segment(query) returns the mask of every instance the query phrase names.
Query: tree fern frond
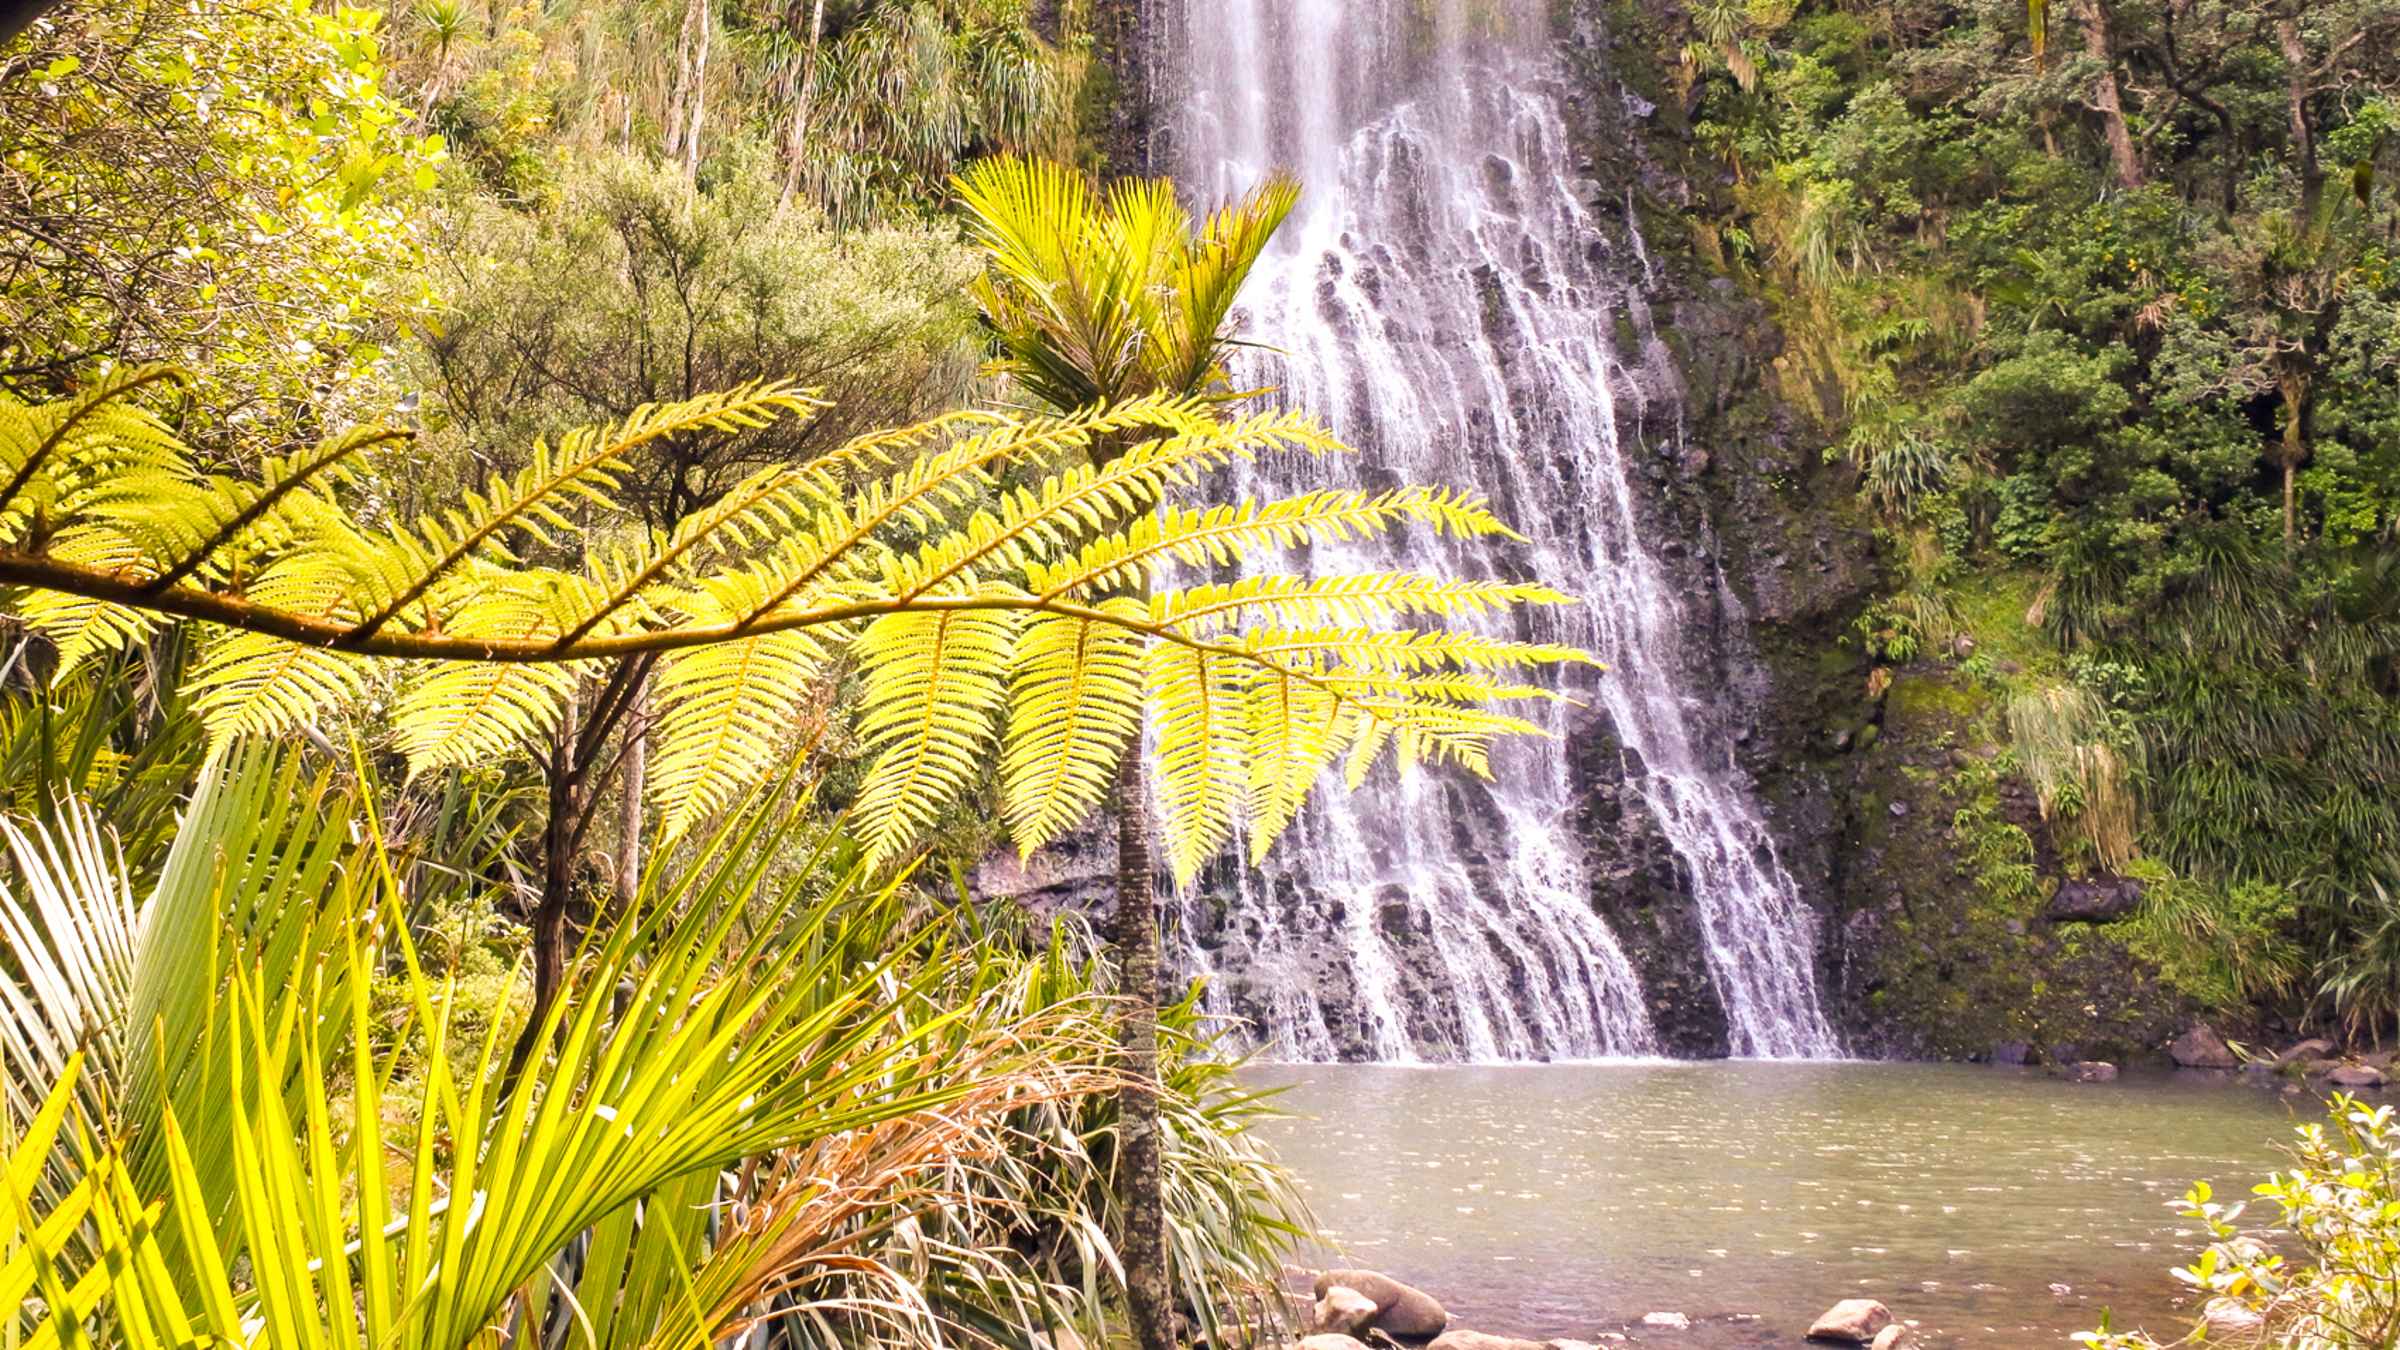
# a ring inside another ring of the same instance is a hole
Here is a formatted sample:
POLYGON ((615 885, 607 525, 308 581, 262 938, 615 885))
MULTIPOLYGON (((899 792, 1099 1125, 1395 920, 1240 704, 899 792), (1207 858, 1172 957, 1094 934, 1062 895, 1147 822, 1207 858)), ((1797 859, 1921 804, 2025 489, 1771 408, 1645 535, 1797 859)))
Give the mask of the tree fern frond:
POLYGON ((189 374, 167 364, 126 367, 104 374, 73 398, 31 409, 21 422, 13 421, 15 434, 0 438, 0 471, 9 475, 0 489, 0 529, 17 514, 27 487, 45 474, 62 481, 67 475, 55 472, 54 461, 85 459, 96 450, 113 450, 119 464, 129 460, 157 465, 179 465, 181 447, 158 419, 128 402, 138 391, 155 386, 188 384, 189 374))
POLYGON ((512 528, 545 542, 552 531, 571 533, 575 528, 562 511, 579 499, 605 511, 615 508, 612 495, 628 455, 645 444, 681 435, 730 434, 763 426, 778 416, 822 406, 817 400, 786 382, 761 382, 672 404, 641 406, 616 427, 584 426, 566 434, 555 449, 537 440, 528 465, 514 474, 494 474, 482 490, 465 493, 462 505, 420 522, 416 532, 395 531, 393 542, 406 544, 416 566, 392 595, 376 597, 377 607, 360 622, 360 636, 372 635, 418 600, 428 588, 466 560, 490 550, 504 560, 512 558, 501 536, 512 528))
MULTIPOLYGON (((316 723, 322 715, 353 703, 365 688, 363 659, 328 648, 297 643, 254 632, 221 629, 207 640, 187 681, 213 749, 243 735, 267 736, 316 723)), ((261 605, 324 619, 352 619, 345 579, 338 569, 294 559, 267 571, 252 584, 249 597, 261 605)))
POLYGON ((960 611, 891 614, 870 624, 853 646, 865 675, 859 724, 862 741, 876 756, 862 785, 855 813, 858 829, 871 858, 887 861, 899 855, 941 811, 960 798, 983 771, 997 713, 1007 699, 1007 672, 1020 622, 1017 611, 960 611))
POLYGON ((1263 861, 1271 847, 1296 816, 1326 763, 1338 748, 1342 712, 1340 697, 1328 687, 1278 672, 1262 672, 1251 682, 1248 721, 1248 814, 1245 827, 1252 865, 1263 861))
POLYGON ((1086 546, 1068 565, 1038 575, 1033 582, 1045 596, 1060 596, 1093 589, 1118 589, 1146 580, 1154 568, 1170 562, 1191 566, 1233 565, 1259 550, 1291 548, 1377 536, 1410 519, 1453 534, 1509 533, 1473 496, 1444 489, 1412 487, 1379 491, 1352 489, 1319 491, 1285 499, 1194 508, 1171 507, 1086 546))
MULTIPOLYGON (((672 839, 727 805, 743 787, 763 779, 788 750, 800 707, 813 689, 825 659, 827 634, 793 630, 669 653, 660 662, 650 694, 657 718, 648 790, 662 812, 662 829, 672 839)), ((761 584, 754 576, 715 581, 676 602, 680 612, 700 622, 723 622, 758 604, 761 584)))
POLYGON ((1223 845, 1242 814, 1249 788, 1245 763, 1250 727, 1245 698, 1255 664, 1211 648, 1164 644, 1153 647, 1145 666, 1146 691, 1155 730, 1160 821, 1170 868, 1181 884, 1189 884, 1207 858, 1223 845))
POLYGON ((1403 570, 1317 577, 1262 573, 1223 583, 1210 583, 1155 593, 1150 606, 1151 620, 1200 637, 1236 624, 1263 623, 1283 627, 1347 626, 1364 627, 1407 616, 1474 617, 1506 612, 1520 606, 1573 604, 1573 597, 1543 584, 1479 580, 1451 580, 1403 570))
MULTIPOLYGON (((1094 620, 1044 615, 1032 620, 1021 639, 1008 707, 1008 728, 999 770, 1003 807, 1013 837, 1023 857, 1076 825, 1106 797, 1126 748, 1139 734, 1142 721, 1142 639, 1130 631, 1094 620)), ((1137 602, 1123 598, 1103 604, 1104 609, 1132 610, 1137 602)))
MULTIPOLYGON (((29 590, 17 598, 12 610, 31 630, 50 640, 58 650, 54 684, 65 680, 88 659, 115 652, 146 635, 156 626, 155 616, 132 607, 55 590, 29 590)), ((140 547, 113 527, 80 524, 63 529, 48 543, 51 556, 82 565, 140 576, 143 563, 140 547)))

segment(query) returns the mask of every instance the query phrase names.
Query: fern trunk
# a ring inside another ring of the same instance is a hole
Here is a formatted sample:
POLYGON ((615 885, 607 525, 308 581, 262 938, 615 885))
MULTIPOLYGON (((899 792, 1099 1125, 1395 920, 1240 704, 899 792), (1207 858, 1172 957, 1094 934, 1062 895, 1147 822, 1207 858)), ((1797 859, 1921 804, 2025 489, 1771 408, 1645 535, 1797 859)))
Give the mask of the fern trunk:
POLYGON ((1162 1141, 1159 1107, 1158 995, 1160 952, 1144 763, 1137 740, 1118 766, 1116 788, 1117 862, 1114 938, 1119 964, 1119 1039, 1128 1082, 1118 1090, 1119 1126, 1118 1190, 1123 1223, 1118 1243, 1125 1273, 1128 1316, 1135 1342, 1143 1350, 1174 1350, 1174 1319, 1165 1230, 1162 1141))

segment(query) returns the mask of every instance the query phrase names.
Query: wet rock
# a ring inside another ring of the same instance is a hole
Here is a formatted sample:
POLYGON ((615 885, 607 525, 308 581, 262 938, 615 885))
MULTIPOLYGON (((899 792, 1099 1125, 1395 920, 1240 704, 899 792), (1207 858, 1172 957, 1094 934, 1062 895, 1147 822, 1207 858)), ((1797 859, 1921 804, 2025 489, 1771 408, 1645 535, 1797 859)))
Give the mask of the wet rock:
POLYGON ((2116 1081, 2118 1069, 2115 1064, 2104 1061, 2079 1061, 2067 1066, 2065 1076, 2071 1081, 2081 1083, 2103 1083, 2116 1081))
POLYGON ((1426 1350, 1550 1350, 1543 1342, 1499 1336, 1469 1330, 1448 1331, 1430 1343, 1426 1350))
POLYGON ((2275 1057, 2274 1064, 2280 1066, 2306 1060, 2322 1060, 2331 1058, 2337 1049, 2330 1041, 2320 1038, 2305 1039, 2286 1049, 2275 1057))
POLYGON ((2383 1070, 2372 1065, 2361 1063, 2344 1063, 2334 1067, 2328 1075, 2328 1081, 2332 1086, 2349 1089, 2356 1088, 2378 1088, 2384 1086, 2388 1078, 2383 1070))
POLYGON ((1909 1328, 1902 1324, 1895 1322, 1878 1333, 1872 1343, 1872 1350, 1894 1350, 1913 1341, 1913 1336, 1909 1328))
POLYGON ((1318 1333, 1335 1333, 1354 1336, 1372 1324, 1379 1310, 1378 1304, 1372 1299, 1349 1287, 1336 1285, 1327 1289, 1315 1301, 1310 1331, 1318 1333))
POLYGON ((1646 1313, 1642 1320, 1642 1325, 1673 1330, 1688 1330, 1692 1324, 1686 1314, 1675 1311, 1646 1313))
POLYGON ((1871 1299, 1844 1299, 1830 1308, 1812 1324, 1807 1334, 1808 1339, 1866 1346, 1874 1343, 1877 1335, 1893 1323, 1893 1317, 1889 1309, 1879 1301, 1871 1299))
POLYGON ((2228 1296, 2209 1300, 2203 1311, 2202 1320, 2205 1333, 2212 1342, 2220 1340, 2254 1340, 2264 1334, 2265 1322, 2263 1316, 2239 1300, 2228 1296))
POLYGON ((2167 1049, 2170 1057, 2179 1067, 2218 1070, 2236 1068, 2240 1060, 2222 1038, 2207 1023, 2198 1023, 2174 1040, 2167 1049))
POLYGON ((1295 1350, 1368 1350, 1366 1343, 1350 1335, 1327 1333, 1306 1335, 1297 1342, 1295 1350))
POLYGON ((2143 894, 2141 883, 2131 878, 2102 877, 2063 881, 2045 908, 2045 917, 2055 922, 2107 923, 2124 917, 2140 905, 2143 894))
POLYGON ((1374 1302, 1379 1310, 1368 1326, 1405 1339, 1430 1338, 1442 1334, 1449 1320, 1445 1308, 1429 1294, 1378 1272, 1362 1270, 1330 1270, 1317 1275, 1312 1294, 1321 1300, 1333 1287, 1346 1287, 1374 1302))

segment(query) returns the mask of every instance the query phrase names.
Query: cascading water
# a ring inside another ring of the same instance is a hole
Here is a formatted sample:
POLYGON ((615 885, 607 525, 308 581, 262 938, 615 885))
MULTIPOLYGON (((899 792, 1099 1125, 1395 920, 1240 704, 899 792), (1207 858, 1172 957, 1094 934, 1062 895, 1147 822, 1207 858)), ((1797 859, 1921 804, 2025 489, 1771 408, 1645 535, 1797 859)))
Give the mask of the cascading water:
MULTIPOLYGON (((1618 399, 1641 397, 1608 331, 1629 313, 1642 327, 1646 258, 1616 256, 1582 203, 1539 0, 1160 0, 1159 68, 1172 73, 1171 160, 1195 201, 1224 199, 1280 166, 1301 175, 1305 199, 1244 293, 1248 336, 1268 346, 1255 372, 1367 452, 1347 472, 1480 489, 1531 541, 1496 549, 1417 537, 1357 550, 1319 548, 1317 562, 1341 569, 1420 564, 1460 575, 1532 575, 1577 595, 1583 604, 1539 619, 1546 633, 1599 653, 1610 672, 1581 691, 1611 718, 1634 784, 1687 872, 1734 1055, 1805 1058, 1839 1053, 1814 989, 1813 922, 1726 752, 1701 743, 1688 710, 1678 597, 1639 533, 1618 399)), ((1270 1053, 1297 1058, 1474 1059, 1582 1058, 1657 1052, 1636 972, 1597 911, 1573 819, 1575 795, 1567 746, 1556 741, 1505 750, 1490 788, 1437 775, 1320 797, 1262 870, 1183 898, 1181 958, 1258 1025, 1270 1053)), ((1240 485, 1260 496, 1293 486, 1267 481, 1240 485)))

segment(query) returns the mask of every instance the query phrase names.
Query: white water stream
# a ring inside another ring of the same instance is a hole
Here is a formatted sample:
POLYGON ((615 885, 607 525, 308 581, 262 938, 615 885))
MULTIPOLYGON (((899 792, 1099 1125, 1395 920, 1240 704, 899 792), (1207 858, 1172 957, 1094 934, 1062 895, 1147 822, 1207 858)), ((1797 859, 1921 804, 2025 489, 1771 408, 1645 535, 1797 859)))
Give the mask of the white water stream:
MULTIPOLYGON (((1642 536, 1627 457, 1657 451, 1620 440, 1620 402, 1642 396, 1610 334, 1621 317, 1645 330, 1649 264, 1638 243, 1613 248, 1586 212, 1539 0, 1160 0, 1160 58, 1175 173, 1196 203, 1235 195, 1280 166, 1301 176, 1304 202, 1244 295, 1248 336, 1272 348, 1250 373, 1327 419, 1364 454, 1341 471, 1362 481, 1438 482, 1483 491, 1531 544, 1465 550, 1421 535, 1373 548, 1319 549, 1313 562, 1328 570, 1415 565, 1463 575, 1533 575, 1579 596, 1582 605, 1538 620, 1538 631, 1599 652, 1610 672, 1577 692, 1601 705, 1627 750, 1629 775, 1687 872, 1736 1056, 1821 1057, 1840 1053, 1815 990, 1813 922, 1724 746, 1704 739, 1691 714, 1709 691, 1688 688, 1681 601, 1642 536)), ((1266 1048, 1283 1058, 1482 1061, 1656 1054, 1636 971, 1593 905, 1566 745, 1555 741, 1504 753, 1489 793, 1441 774, 1344 795, 1336 784, 1234 895, 1185 896, 1184 930, 1229 934, 1214 953, 1187 942, 1180 959, 1202 972, 1239 962, 1266 1048), (1329 977, 1348 985, 1336 1004, 1322 996, 1329 977)), ((1242 490, 1265 495, 1292 489, 1268 467, 1242 490)))

